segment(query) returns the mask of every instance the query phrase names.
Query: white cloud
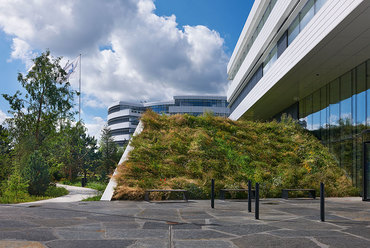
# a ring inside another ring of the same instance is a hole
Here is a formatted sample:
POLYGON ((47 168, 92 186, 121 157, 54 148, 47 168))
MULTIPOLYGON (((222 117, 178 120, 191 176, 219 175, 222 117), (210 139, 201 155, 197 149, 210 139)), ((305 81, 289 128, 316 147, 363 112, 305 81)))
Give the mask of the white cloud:
MULTIPOLYGON (((204 26, 190 26, 178 27, 175 16, 164 17, 154 14, 155 6, 152 0, 127 0, 123 1, 115 0, 110 1, 90 0, 88 4, 82 0, 17 0, 1 0, 0 5, 0 28, 7 34, 13 37, 13 50, 10 58, 26 60, 36 51, 44 51, 48 47, 55 56, 64 56, 68 59, 73 59, 82 52, 82 90, 84 94, 83 105, 105 108, 112 103, 119 100, 132 101, 151 100, 169 100, 173 95, 188 94, 224 94, 227 86, 226 71, 227 57, 224 51, 224 41, 216 31, 211 30, 204 26), (111 47, 112 49, 100 50, 99 47, 111 47)), ((77 79, 72 84, 77 87, 77 79)))
POLYGON ((34 58, 36 54, 32 52, 32 50, 28 43, 18 38, 13 38, 12 48, 11 57, 12 58, 7 61, 9 62, 13 59, 19 59, 23 61, 24 64, 25 62, 26 68, 30 68, 33 65, 32 58, 34 58))
POLYGON ((1 109, 0 112, 0 125, 3 123, 6 118, 8 118, 8 117, 1 109))
POLYGON ((85 125, 88 130, 88 134, 91 136, 95 136, 95 138, 99 140, 100 138, 101 131, 106 123, 105 120, 100 117, 94 117, 92 121, 93 122, 87 123, 85 125))

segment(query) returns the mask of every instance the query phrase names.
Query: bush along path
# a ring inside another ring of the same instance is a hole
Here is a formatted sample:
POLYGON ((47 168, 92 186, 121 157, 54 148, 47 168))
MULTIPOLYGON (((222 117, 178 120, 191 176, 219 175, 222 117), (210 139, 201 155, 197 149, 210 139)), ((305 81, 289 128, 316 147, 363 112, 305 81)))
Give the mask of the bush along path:
POLYGON ((87 188, 74 186, 59 184, 57 184, 57 187, 62 187, 68 190, 69 192, 68 194, 60 197, 44 200, 34 202, 22 203, 23 204, 29 205, 45 203, 53 203, 72 202, 76 202, 81 201, 87 198, 92 197, 98 194, 98 191, 90 188, 87 188))
POLYGON ((318 193, 320 181, 325 183, 327 196, 339 196, 358 195, 357 190, 352 185, 344 170, 338 167, 336 160, 326 147, 321 144, 315 137, 301 127, 290 118, 285 118, 279 123, 275 121, 270 122, 234 121, 224 118, 208 115, 196 117, 188 115, 177 115, 171 116, 159 115, 149 111, 144 114, 141 119, 144 125, 144 129, 141 134, 133 137, 131 144, 134 148, 129 155, 129 159, 119 166, 116 178, 118 185, 114 195, 114 199, 127 199, 138 200, 144 198, 145 189, 153 188, 162 189, 185 189, 189 191, 189 198, 204 199, 209 197, 212 177, 216 179, 216 193, 222 188, 246 188, 248 179, 260 183, 260 193, 262 197, 280 197, 282 188, 314 188, 318 193))

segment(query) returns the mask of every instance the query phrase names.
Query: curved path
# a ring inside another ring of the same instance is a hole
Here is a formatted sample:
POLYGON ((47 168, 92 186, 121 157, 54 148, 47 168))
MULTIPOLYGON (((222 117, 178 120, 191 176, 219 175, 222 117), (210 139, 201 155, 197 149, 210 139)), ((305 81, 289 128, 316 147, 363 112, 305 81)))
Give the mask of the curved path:
POLYGON ((32 204, 48 203, 52 203, 73 202, 77 202, 90 197, 94 196, 98 194, 98 191, 93 189, 81 187, 66 185, 61 184, 57 184, 57 187, 62 187, 66 188, 69 192, 67 195, 55 198, 44 200, 33 202, 21 203, 29 205, 32 204))

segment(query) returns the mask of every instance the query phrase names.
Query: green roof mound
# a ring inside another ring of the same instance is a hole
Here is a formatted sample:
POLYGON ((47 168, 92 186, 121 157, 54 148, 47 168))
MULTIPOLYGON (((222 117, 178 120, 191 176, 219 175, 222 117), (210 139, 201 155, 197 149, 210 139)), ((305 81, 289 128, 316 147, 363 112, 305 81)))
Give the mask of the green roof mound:
POLYGON ((247 181, 251 180, 253 184, 259 181, 260 185, 260 193, 262 197, 280 197, 282 189, 287 188, 292 189, 296 188, 313 189, 319 190, 320 182, 325 182, 326 196, 346 196, 358 194, 344 170, 338 167, 338 163, 326 147, 322 145, 320 141, 290 118, 285 118, 280 122, 261 122, 241 120, 236 121, 207 114, 203 116, 179 115, 167 116, 148 111, 140 118, 144 125, 142 133, 132 138, 131 144, 134 148, 130 153, 127 161, 119 165, 116 178, 118 185, 115 191, 114 199, 142 200, 146 189, 185 189, 189 191, 189 198, 206 199, 210 197, 211 178, 215 179, 216 192, 223 188, 247 188, 247 181))

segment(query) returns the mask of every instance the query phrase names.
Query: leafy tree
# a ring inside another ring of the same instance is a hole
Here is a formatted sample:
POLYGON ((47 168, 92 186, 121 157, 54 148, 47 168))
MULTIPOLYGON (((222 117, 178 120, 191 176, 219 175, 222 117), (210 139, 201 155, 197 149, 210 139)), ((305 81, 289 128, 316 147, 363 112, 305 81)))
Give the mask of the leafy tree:
POLYGON ((71 110, 73 106, 73 97, 74 93, 70 87, 70 83, 66 81, 66 73, 59 64, 61 58, 52 58, 49 51, 47 51, 33 60, 34 64, 31 70, 25 75, 19 73, 18 80, 27 93, 24 95, 18 90, 13 96, 6 94, 2 94, 5 99, 9 102, 11 110, 10 113, 14 115, 9 122, 14 130, 13 134, 17 134, 18 140, 26 134, 34 136, 37 145, 40 146, 43 140, 49 133, 54 131, 58 123, 58 120, 72 118, 74 113, 71 110))
POLYGON ((8 130, 1 125, 0 126, 0 183, 8 178, 12 171, 12 156, 13 152, 12 148, 8 130))
POLYGON ((23 176, 29 183, 28 192, 33 195, 43 195, 47 189, 50 183, 49 168, 40 151, 36 150, 29 158, 22 172, 23 176))
POLYGON ((98 148, 97 145, 97 140, 93 137, 88 135, 85 127, 82 122, 78 122, 75 128, 75 132, 73 138, 74 145, 72 154, 75 161, 78 166, 78 171, 82 173, 86 179, 87 175, 87 172, 95 166, 99 158, 100 153, 97 153, 98 148))
POLYGON ((100 144, 101 160, 100 170, 103 175, 108 175, 112 173, 116 166, 119 160, 120 156, 117 145, 114 141, 110 132, 110 129, 106 126, 102 129, 101 133, 100 144))
POLYGON ((5 198, 9 198, 7 199, 11 201, 9 202, 13 202, 20 199, 24 199, 28 194, 27 195, 28 182, 22 178, 22 177, 18 169, 15 169, 13 173, 8 179, 8 180, 3 182, 2 185, 2 189, 3 189, 2 193, 2 197, 5 198))
POLYGON ((65 122, 60 126, 60 130, 54 135, 49 138, 51 139, 45 140, 43 153, 48 157, 48 162, 52 167, 51 173, 55 179, 60 179, 61 177, 65 177, 71 180, 75 179, 79 174, 84 174, 85 178, 90 169, 94 168, 99 160, 99 154, 97 151, 97 142, 95 138, 88 135, 85 127, 82 122, 77 122, 75 125, 70 122, 65 122))

